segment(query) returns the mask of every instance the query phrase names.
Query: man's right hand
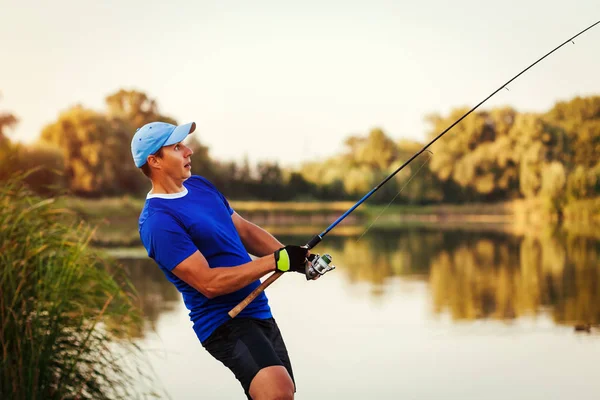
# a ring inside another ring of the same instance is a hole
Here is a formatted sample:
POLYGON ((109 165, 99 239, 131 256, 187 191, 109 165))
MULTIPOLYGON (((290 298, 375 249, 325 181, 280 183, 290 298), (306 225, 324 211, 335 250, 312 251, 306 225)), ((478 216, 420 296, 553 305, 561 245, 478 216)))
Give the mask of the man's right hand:
POLYGON ((276 271, 283 272, 293 271, 306 274, 306 264, 308 253, 308 249, 304 247, 292 245, 288 245, 275 251, 276 271))

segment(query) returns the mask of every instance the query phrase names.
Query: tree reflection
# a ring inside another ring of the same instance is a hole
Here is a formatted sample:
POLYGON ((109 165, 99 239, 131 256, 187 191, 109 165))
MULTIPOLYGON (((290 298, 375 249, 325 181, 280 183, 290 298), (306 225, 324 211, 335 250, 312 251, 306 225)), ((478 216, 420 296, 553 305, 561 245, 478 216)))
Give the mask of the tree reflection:
MULTIPOLYGON (((157 322, 161 314, 176 309, 181 301, 181 296, 177 290, 166 278, 154 261, 148 258, 122 258, 118 261, 124 265, 128 273, 129 277, 137 292, 137 300, 144 314, 145 318, 148 323, 147 329, 155 330, 157 322)), ((132 332, 133 337, 143 337, 144 331, 132 332)))
MULTIPOLYGON (((420 227, 400 230, 373 230, 363 237, 328 236, 313 252, 330 253, 335 264, 351 283, 366 282, 371 284, 373 297, 390 290, 383 285, 392 277, 403 277, 423 280, 429 284, 432 307, 435 314, 448 313, 454 320, 471 320, 482 318, 509 320, 524 316, 533 316, 543 311, 548 311, 557 324, 600 324, 600 240, 579 236, 572 236, 550 230, 519 236, 496 232, 475 232, 467 230, 443 231, 420 227)), ((179 293, 167 280, 151 259, 120 259, 129 268, 131 279, 139 293, 139 300, 153 330, 160 315, 176 308, 181 300, 179 293)), ((278 239, 285 243, 304 243, 308 238, 282 235, 278 239)))
POLYGON ((357 242, 357 238, 327 238, 320 251, 331 253, 339 270, 344 271, 351 282, 371 282, 374 296, 383 293, 383 285, 389 277, 408 276, 424 279, 429 284, 434 314, 449 313, 455 320, 485 318, 506 320, 535 314, 548 309, 556 323, 575 324, 579 323, 600 324, 600 241, 592 238, 572 236, 550 230, 519 236, 496 232, 442 231, 420 228, 395 231, 374 231, 357 242))

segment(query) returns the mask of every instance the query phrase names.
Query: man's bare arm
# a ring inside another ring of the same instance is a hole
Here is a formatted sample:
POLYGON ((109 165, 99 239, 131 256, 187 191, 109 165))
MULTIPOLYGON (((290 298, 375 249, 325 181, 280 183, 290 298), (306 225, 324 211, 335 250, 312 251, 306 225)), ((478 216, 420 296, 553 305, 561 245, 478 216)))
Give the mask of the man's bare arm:
POLYGON ((233 292, 242 288, 276 269, 275 257, 272 253, 253 261, 238 266, 228 267, 219 267, 211 268, 203 255, 198 250, 196 252, 176 266, 172 271, 176 276, 200 292, 208 298, 212 298, 233 292))
POLYGON ((247 251, 254 256, 261 257, 270 254, 285 246, 272 235, 262 228, 245 219, 238 214, 234 212, 232 219, 238 233, 247 251))

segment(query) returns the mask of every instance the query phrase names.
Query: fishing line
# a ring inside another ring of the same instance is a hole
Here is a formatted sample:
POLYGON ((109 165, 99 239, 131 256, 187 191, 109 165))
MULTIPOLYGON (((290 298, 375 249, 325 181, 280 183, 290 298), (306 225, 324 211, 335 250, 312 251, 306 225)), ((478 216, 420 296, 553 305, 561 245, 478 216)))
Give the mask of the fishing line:
POLYGON ((429 150, 425 150, 430 154, 426 161, 416 170, 414 174, 412 174, 406 183, 402 187, 400 190, 394 197, 371 223, 355 242, 357 242, 365 235, 372 226, 400 194, 406 188, 408 184, 418 173, 430 160, 434 153, 429 150))
MULTIPOLYGON (((591 29, 600 23, 600 21, 598 21, 588 27, 565 41, 550 51, 502 85, 483 100, 477 104, 451 125, 438 135, 397 169, 370 191, 354 205, 322 232, 314 236, 304 247, 311 249, 320 243, 325 235, 334 228, 355 209, 395 175, 426 150, 446 133, 489 99, 502 89, 506 88, 512 82, 527 71, 560 48, 569 43, 574 43, 574 39, 591 29)), ((282 276, 283 272, 275 272, 264 281, 260 285, 235 307, 228 313, 232 319, 249 304, 265 289, 277 279, 282 276)), ((327 265, 324 265, 322 271, 328 272, 327 265)), ((326 264, 331 261, 327 260, 326 264)))
POLYGON ((307 243, 307 247, 310 249, 315 247, 329 231, 335 227, 340 222, 357 207, 394 176, 398 172, 411 162, 418 156, 429 148, 434 143, 461 121, 490 98, 524 73, 563 46, 568 43, 572 42, 576 38, 600 23, 598 20, 597 22, 568 39, 550 51, 502 85, 483 100, 473 107, 461 117, 439 134, 391 174, 368 193, 352 207, 348 210, 320 234, 316 235, 307 243))

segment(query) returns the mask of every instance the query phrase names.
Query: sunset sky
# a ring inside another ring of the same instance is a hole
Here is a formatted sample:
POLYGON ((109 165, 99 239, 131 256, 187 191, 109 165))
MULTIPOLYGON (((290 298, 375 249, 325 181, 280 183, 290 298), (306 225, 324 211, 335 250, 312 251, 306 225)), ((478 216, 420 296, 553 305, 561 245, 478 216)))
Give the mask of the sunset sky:
MULTIPOLYGON (((600 19, 599 0, 579 0, 571 2, 533 0, 509 1, 439 0, 403 1, 190 1, 73 1, 0 1, 0 110, 14 113, 21 121, 15 130, 9 132, 10 138, 28 143, 36 139, 44 125, 57 119, 59 113, 78 103, 102 111, 105 96, 120 89, 138 89, 157 99, 161 111, 182 123, 196 121, 199 137, 217 159, 279 160, 284 166, 340 152, 344 138, 352 134, 364 134, 378 126, 395 140, 410 139, 424 140, 428 127, 422 117, 431 112, 446 113, 455 106, 473 106, 529 64, 571 36, 600 19)), ((600 93, 600 26, 596 27, 525 74, 482 106, 511 105, 522 111, 544 111, 560 100, 600 93)))

